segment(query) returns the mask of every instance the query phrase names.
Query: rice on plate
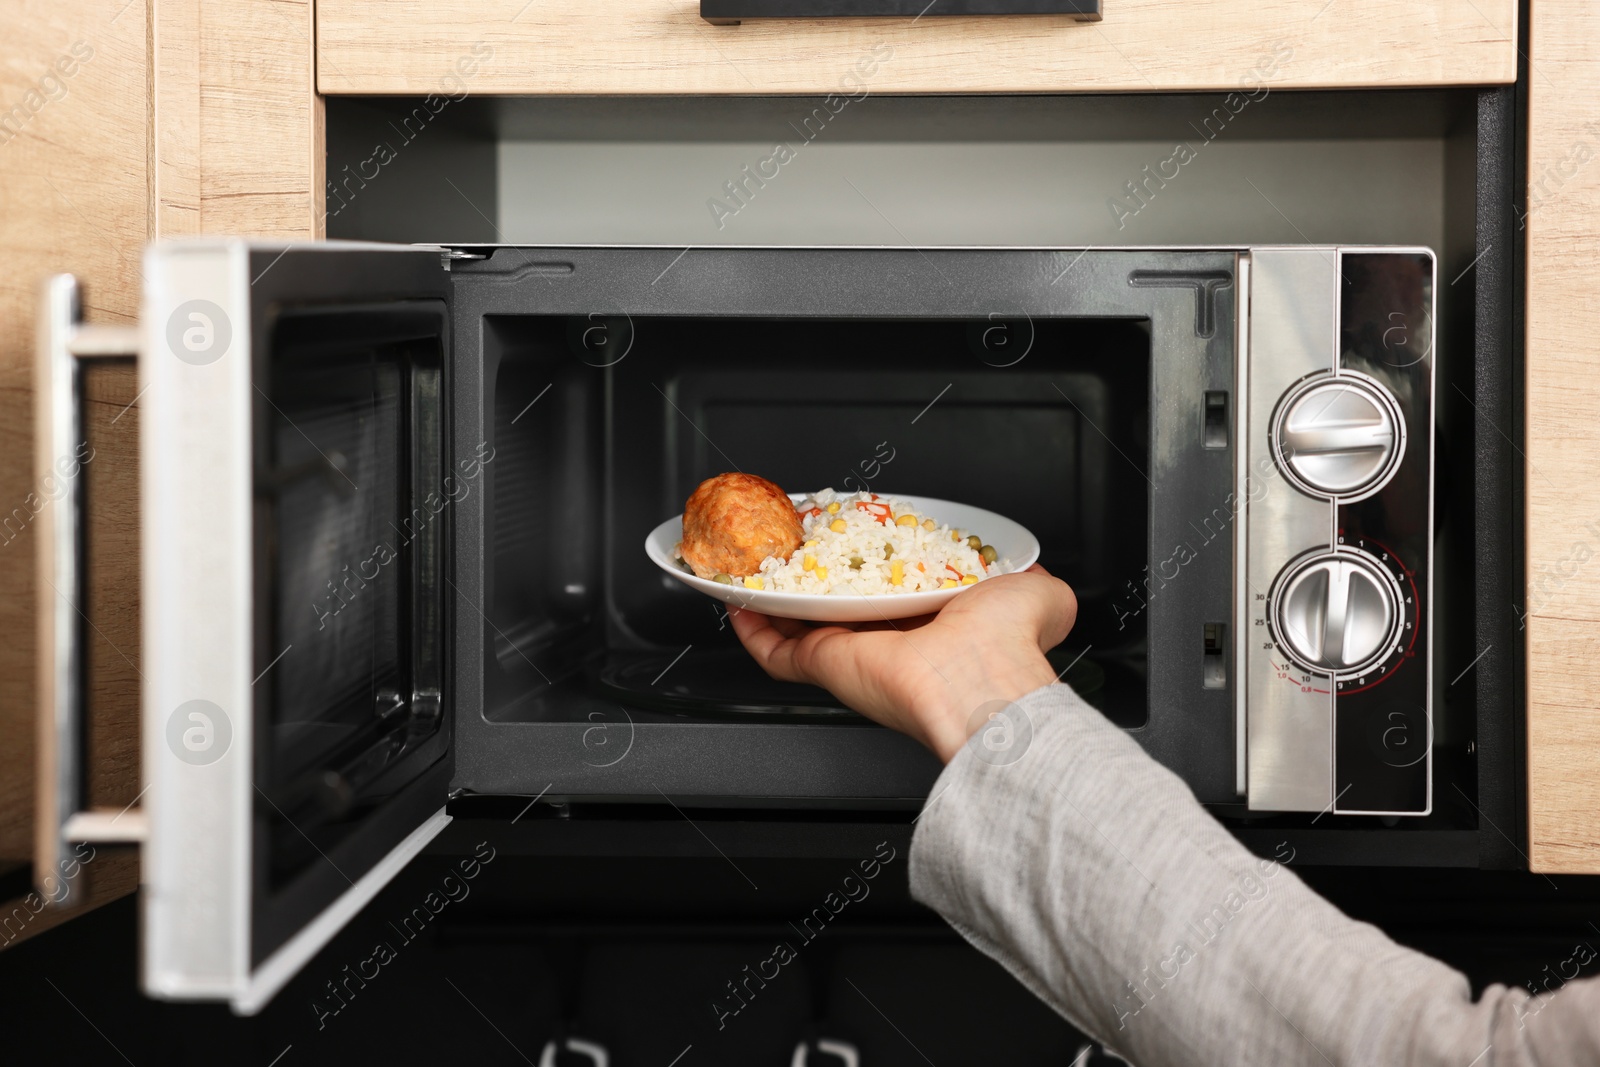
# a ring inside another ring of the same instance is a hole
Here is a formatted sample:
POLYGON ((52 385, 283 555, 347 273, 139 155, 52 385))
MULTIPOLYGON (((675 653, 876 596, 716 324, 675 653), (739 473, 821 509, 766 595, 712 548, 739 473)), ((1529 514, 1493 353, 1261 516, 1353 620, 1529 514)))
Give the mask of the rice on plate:
POLYGON ((776 555, 764 559, 757 574, 731 581, 752 589, 815 594, 893 594, 955 589, 1007 571, 1007 561, 971 531, 952 528, 917 510, 908 502, 867 492, 837 493, 829 488, 803 498, 795 505, 801 514, 805 542, 786 559, 776 555))
POLYGON ((998 574, 1027 570, 1040 556, 1040 544, 1031 532, 1007 516, 950 500, 916 496, 874 496, 871 492, 791 494, 756 476, 723 474, 702 482, 686 503, 684 513, 657 524, 645 538, 645 553, 667 578, 723 603, 730 615, 748 609, 764 615, 820 623, 867 623, 935 614, 967 588, 998 574))

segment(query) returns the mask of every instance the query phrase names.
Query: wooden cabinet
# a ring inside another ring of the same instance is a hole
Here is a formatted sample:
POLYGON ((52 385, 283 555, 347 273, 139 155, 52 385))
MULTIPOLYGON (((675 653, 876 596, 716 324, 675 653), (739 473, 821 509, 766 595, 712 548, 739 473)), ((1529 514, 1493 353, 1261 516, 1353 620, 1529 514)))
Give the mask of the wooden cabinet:
MULTIPOLYGON (((33 851, 36 637, 34 623, 38 598, 54 594, 35 578, 33 516, 51 504, 51 488, 39 483, 32 458, 34 317, 39 282, 48 273, 71 270, 84 284, 86 322, 132 324, 138 316, 142 249, 150 239, 192 233, 238 233, 304 239, 322 236, 321 103, 312 86, 310 3, 272 0, 158 0, 151 4, 104 0, 69 5, 29 0, 8 16, 0 63, 0 247, 6 262, 0 291, 0 423, 0 876, 24 871, 33 851)), ((94 454, 84 470, 93 499, 88 528, 88 696, 89 800, 115 809, 134 802, 141 792, 138 735, 140 672, 136 385, 132 367, 97 368, 86 379, 86 421, 94 454)), ((38 900, 8 878, 0 898, 0 949, 74 914, 38 909, 38 900)), ((130 853, 100 848, 83 868, 85 908, 133 890, 138 866, 130 853)))
MULTIPOLYGON (((122 10, 126 0, 95 0, 72 6, 29 0, 7 14, 0 67, 0 251, 6 264, 0 294, 0 479, 0 870, 24 871, 33 851, 35 604, 54 593, 36 580, 34 560, 36 516, 53 503, 60 486, 37 481, 32 460, 34 317, 38 281, 48 272, 72 270, 84 278, 87 320, 128 324, 136 319, 139 290, 138 252, 147 237, 146 46, 143 8, 122 10)), ((97 633, 90 651, 90 748, 98 765, 90 791, 102 803, 127 803, 138 793, 138 601, 126 601, 137 574, 137 519, 130 505, 135 484, 114 477, 98 479, 104 505, 93 518, 91 560, 99 575, 89 590, 90 605, 116 606, 96 614, 97 633)), ((94 475, 127 472, 136 457, 136 419, 113 419, 135 398, 132 371, 120 367, 98 372, 86 382, 85 419, 95 440, 94 475)), ((21 894, 16 877, 0 897, 0 948, 38 933, 63 917, 21 894)), ((105 852, 82 868, 89 907, 129 891, 136 884, 137 868, 130 858, 105 852)))
POLYGON ((1595 280, 1600 251, 1600 73, 1595 61, 1600 10, 1581 0, 1534 0, 1529 50, 1528 197, 1518 233, 1526 233, 1526 602, 1515 607, 1525 620, 1530 863, 1536 871, 1600 873, 1600 475, 1600 303, 1595 280))
POLYGON ((322 102, 313 85, 312 0, 151 0, 154 75, 150 89, 151 167, 150 229, 152 238, 193 234, 233 234, 294 239, 323 236, 323 161, 322 102))
POLYGON ((1502 84, 1516 79, 1516 0, 1389 0, 1379 4, 1342 0, 1268 0, 1247 4, 1200 0, 1110 0, 1101 23, 1079 23, 1068 17, 796 21, 713 27, 699 18, 697 0, 598 0, 565 6, 537 0, 450 0, 407 7, 403 18, 381 0, 318 0, 318 91, 327 94, 418 94, 449 91, 458 83, 477 93, 560 94, 709 94, 1023 92, 1230 90, 1269 81, 1274 88, 1502 84), (457 65, 465 61, 475 68, 465 79, 457 65))

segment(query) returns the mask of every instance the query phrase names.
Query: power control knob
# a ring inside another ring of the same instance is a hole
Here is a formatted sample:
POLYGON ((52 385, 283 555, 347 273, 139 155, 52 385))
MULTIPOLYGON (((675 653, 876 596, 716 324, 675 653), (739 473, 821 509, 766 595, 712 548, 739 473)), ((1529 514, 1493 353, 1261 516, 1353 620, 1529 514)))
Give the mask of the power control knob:
POLYGON ((1280 647, 1304 668, 1339 678, 1359 676, 1377 664, 1394 649, 1401 627, 1403 604, 1398 580, 1368 553, 1353 548, 1313 556, 1292 564, 1278 577, 1271 595, 1273 629, 1280 647))
POLYGON ((1288 392, 1279 403, 1272 427, 1272 449, 1278 465, 1299 488, 1315 496, 1359 499, 1377 491, 1390 478, 1404 453, 1405 439, 1403 422, 1393 397, 1385 387, 1365 375, 1347 371, 1338 375, 1324 374, 1307 379, 1288 392))

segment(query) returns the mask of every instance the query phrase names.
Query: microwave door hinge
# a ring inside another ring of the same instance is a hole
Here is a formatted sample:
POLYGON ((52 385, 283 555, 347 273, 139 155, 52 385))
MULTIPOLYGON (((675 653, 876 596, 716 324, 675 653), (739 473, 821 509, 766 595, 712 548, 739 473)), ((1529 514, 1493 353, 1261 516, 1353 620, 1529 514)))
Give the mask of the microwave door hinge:
POLYGON ((487 253, 473 252, 460 249, 444 248, 441 251, 441 264, 445 270, 449 270, 453 261, 464 261, 483 260, 489 257, 487 253))
POLYGON ((407 246, 421 252, 434 251, 439 253, 441 267, 448 272, 452 262, 463 260, 480 260, 488 258, 488 253, 469 251, 464 249, 454 248, 434 243, 414 243, 407 246))

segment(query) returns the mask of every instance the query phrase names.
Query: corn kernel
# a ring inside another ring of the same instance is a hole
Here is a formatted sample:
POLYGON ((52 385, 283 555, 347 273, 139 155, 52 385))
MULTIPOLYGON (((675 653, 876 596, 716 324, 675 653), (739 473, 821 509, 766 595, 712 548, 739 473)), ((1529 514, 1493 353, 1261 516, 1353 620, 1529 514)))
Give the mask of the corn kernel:
POLYGON ((844 519, 836 519, 831 522, 829 527, 833 532, 840 533, 844 532, 848 528, 844 519))
POLYGON ((902 585, 904 580, 904 571, 905 569, 903 560, 896 559, 891 561, 890 584, 896 586, 902 585))
POLYGON ((764 584, 761 577, 752 575, 743 579, 743 583, 746 588, 756 590, 760 590, 764 588, 764 584))
POLYGON ((816 547, 819 543, 817 540, 813 539, 811 540, 806 540, 804 543, 804 547, 816 547))
POLYGON ((806 553, 803 558, 802 565, 804 571, 811 571, 817 568, 816 558, 814 554, 806 553))
POLYGON ((941 581, 941 588, 946 589, 955 588, 959 585, 955 580, 946 578, 941 581))
POLYGON ((841 510, 841 506, 838 501, 828 503, 826 510, 829 514, 836 514, 841 510))
POLYGON ((817 565, 815 568, 815 576, 820 581, 826 581, 828 572, 826 566, 822 565, 817 565))
POLYGON ((923 529, 930 532, 936 530, 936 523, 930 518, 923 520, 921 525, 923 529))
POLYGON ((918 521, 914 515, 908 513, 898 516, 896 520, 896 525, 904 527, 913 527, 917 525, 918 521))
POLYGON ((951 539, 953 542, 957 542, 961 539, 958 531, 952 530, 951 535, 951 539))
POLYGON ((979 580, 976 575, 965 575, 961 580, 962 585, 967 585, 976 584, 979 580))

